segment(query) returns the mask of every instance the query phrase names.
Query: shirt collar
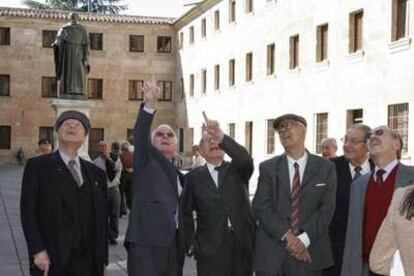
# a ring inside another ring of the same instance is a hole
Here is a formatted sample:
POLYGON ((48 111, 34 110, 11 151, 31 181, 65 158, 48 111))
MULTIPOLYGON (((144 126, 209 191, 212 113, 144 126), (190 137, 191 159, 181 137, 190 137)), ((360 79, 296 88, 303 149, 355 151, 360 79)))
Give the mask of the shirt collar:
MULTIPOLYGON (((360 175, 362 175, 371 171, 371 166, 369 160, 369 158, 367 158, 360 166, 362 169, 360 173, 362 174, 360 175)), ((352 163, 348 161, 351 173, 354 172, 355 167, 357 167, 352 164, 352 163)))
POLYGON ((288 155, 287 156, 288 163, 289 167, 293 167, 293 166, 295 162, 298 163, 299 167, 300 168, 304 168, 307 162, 308 156, 308 154, 306 150, 305 152, 302 157, 301 157, 297 160, 294 159, 288 155))
MULTIPOLYGON (((398 163, 398 160, 396 159, 392 161, 387 164, 383 169, 385 171, 384 175, 388 175, 394 168, 398 163)), ((376 172, 381 168, 378 168, 376 165, 375 168, 375 172, 374 172, 376 176, 376 172)))
POLYGON ((219 164, 215 165, 212 164, 207 162, 206 164, 209 171, 211 173, 214 171, 215 167, 221 166, 223 162, 222 160, 219 164))
MULTIPOLYGON (((67 167, 69 162, 71 160, 72 160, 69 156, 64 153, 60 148, 59 151, 60 156, 65 164, 67 167)), ((76 155, 76 157, 74 159, 77 167, 80 168, 80 160, 79 155, 76 155)))

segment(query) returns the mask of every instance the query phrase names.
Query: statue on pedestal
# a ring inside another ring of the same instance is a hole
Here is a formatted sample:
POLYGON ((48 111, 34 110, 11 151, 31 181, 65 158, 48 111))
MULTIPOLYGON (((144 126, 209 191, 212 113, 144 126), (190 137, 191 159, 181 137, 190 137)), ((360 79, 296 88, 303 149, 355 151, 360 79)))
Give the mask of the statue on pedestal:
POLYGON ((77 13, 71 13, 69 17, 71 21, 61 27, 53 44, 56 75, 56 78, 59 82, 59 92, 60 98, 69 99, 86 99, 85 79, 87 73, 88 75, 90 68, 88 61, 88 53, 89 39, 87 31, 82 25, 78 24, 79 16, 77 13))

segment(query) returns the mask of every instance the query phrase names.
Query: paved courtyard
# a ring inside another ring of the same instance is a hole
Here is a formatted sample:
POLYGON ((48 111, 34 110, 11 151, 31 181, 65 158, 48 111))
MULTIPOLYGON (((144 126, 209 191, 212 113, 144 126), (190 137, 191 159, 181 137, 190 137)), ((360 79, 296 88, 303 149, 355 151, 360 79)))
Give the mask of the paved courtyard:
MULTIPOLYGON (((19 166, 0 166, 0 275, 19 276, 29 275, 28 270, 28 258, 26 246, 20 221, 19 207, 21 183, 23 167, 19 166)), ((108 268, 110 276, 127 275, 126 270, 126 252, 123 246, 123 239, 127 224, 127 218, 124 216, 120 221, 120 236, 118 240, 118 245, 114 246, 110 246, 109 253, 109 257, 110 263, 108 268)), ((186 259, 186 264, 184 270, 184 275, 189 276, 196 275, 194 259, 186 259)))

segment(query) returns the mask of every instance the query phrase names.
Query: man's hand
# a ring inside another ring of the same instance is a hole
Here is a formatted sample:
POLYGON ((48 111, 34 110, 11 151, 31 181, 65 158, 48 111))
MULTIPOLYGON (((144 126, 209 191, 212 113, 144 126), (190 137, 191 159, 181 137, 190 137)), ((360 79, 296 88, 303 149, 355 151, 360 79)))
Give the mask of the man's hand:
POLYGON ((44 275, 48 275, 49 268, 50 264, 50 260, 46 250, 44 250, 34 255, 34 261, 33 261, 35 266, 42 271, 44 271, 44 275))
POLYGON ((204 121, 203 128, 203 132, 205 131, 215 138, 220 144, 224 136, 224 132, 221 129, 219 125, 219 122, 214 120, 209 120, 206 115, 204 111, 203 110, 203 114, 205 122, 204 121))
POLYGON ((153 78, 151 82, 145 82, 142 89, 143 93, 144 102, 146 107, 152 109, 156 109, 156 106, 159 94, 160 94, 160 89, 156 84, 154 78, 153 78))
POLYGON ((285 239, 287 243, 286 248, 291 255, 300 261, 308 262, 310 263, 311 262, 311 258, 309 253, 306 247, 299 238, 295 236, 291 230, 289 230, 286 235, 285 239))

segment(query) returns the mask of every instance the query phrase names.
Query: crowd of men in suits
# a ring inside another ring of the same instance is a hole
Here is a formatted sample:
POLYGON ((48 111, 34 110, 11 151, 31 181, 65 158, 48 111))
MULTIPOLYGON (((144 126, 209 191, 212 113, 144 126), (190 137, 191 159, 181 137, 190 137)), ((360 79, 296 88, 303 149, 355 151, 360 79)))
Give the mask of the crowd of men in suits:
MULTIPOLYGON (((257 190, 251 204, 249 196, 249 182, 254 169, 253 161, 246 149, 223 132, 218 122, 205 117, 202 138, 197 149, 207 163, 194 168, 184 176, 172 162, 177 150, 177 137, 172 127, 163 123, 151 130, 156 111, 159 89, 154 82, 145 82, 143 89, 143 102, 139 110, 134 132, 133 177, 131 190, 129 222, 124 243, 128 254, 127 267, 129 276, 182 276, 185 256, 194 256, 197 266, 197 274, 201 276, 249 276, 255 272, 257 276, 337 276, 360 276, 377 275, 369 265, 369 255, 379 228, 387 213, 395 188, 413 184, 414 169, 399 162, 403 143, 398 133, 384 125, 373 129, 363 124, 352 125, 347 131, 343 141, 344 156, 335 157, 331 154, 324 158, 311 153, 305 147, 307 121, 297 114, 284 114, 275 120, 273 126, 279 137, 285 153, 260 163, 257 190), (224 160, 225 153, 231 158, 230 162, 224 160)), ((96 166, 79 158, 78 151, 84 142, 91 126, 88 117, 77 111, 68 111, 60 114, 55 125, 60 146, 55 152, 30 159, 26 166, 23 179, 21 201, 21 218, 30 256, 30 270, 32 275, 98 276, 107 275, 108 253, 108 240, 115 234, 108 225, 108 196, 107 175, 96 166)), ((104 160, 100 167, 105 168, 104 160)))

